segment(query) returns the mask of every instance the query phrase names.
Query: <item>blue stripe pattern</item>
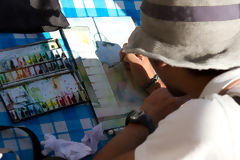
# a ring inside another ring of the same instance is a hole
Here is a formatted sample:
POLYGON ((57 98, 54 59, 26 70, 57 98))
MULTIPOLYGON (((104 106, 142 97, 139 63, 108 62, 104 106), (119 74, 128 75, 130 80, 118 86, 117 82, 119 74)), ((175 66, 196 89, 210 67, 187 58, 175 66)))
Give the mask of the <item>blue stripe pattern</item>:
MULTIPOLYGON (((89 119, 90 126, 94 126, 94 115, 92 109, 89 105, 85 104, 85 105, 78 106, 69 108, 55 112, 16 124, 12 123, 8 115, 5 111, 0 108, 0 116, 1 118, 0 125, 14 125, 23 126, 27 127, 35 132, 38 137, 40 141, 44 139, 44 133, 48 132, 54 135, 58 138, 63 138, 79 142, 84 135, 84 132, 90 130, 90 128, 84 128, 84 126, 79 120, 85 119, 89 119)), ((140 16, 139 3, 141 3, 141 0, 59 0, 62 7, 62 11, 67 18, 78 17, 97 17, 126 16, 130 16, 137 20, 136 21, 139 26, 140 22, 140 16)), ((5 131, 4 133, 0 131, 0 148, 5 147, 13 148, 19 155, 21 159, 27 160, 31 160, 32 154, 31 146, 23 143, 27 136, 19 132, 11 131, 14 135, 9 134, 10 131, 5 131)), ((2 49, 35 42, 45 40, 51 38, 51 34, 46 32, 42 33, 36 34, 0 34, 0 49, 2 49)), ((7 154, 1 159, 5 160, 14 159, 14 156, 11 154, 7 154)), ((107 142, 102 140, 99 145, 100 149, 107 142)), ((87 160, 91 160, 93 156, 89 156, 83 159, 87 160)), ((63 48, 65 48, 61 39, 59 40, 62 44, 63 48)))

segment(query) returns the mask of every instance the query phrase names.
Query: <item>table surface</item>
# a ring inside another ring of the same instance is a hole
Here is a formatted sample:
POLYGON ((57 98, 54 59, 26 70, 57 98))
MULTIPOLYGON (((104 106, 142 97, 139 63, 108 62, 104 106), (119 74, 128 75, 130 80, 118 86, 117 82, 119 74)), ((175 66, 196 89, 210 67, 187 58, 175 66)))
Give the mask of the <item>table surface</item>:
MULTIPOLYGON (((28 128, 35 132, 41 142, 43 139, 45 133, 49 133, 54 135, 58 138, 80 142, 85 133, 91 129, 95 125, 94 118, 94 114, 89 104, 84 104, 84 105, 72 107, 66 109, 51 113, 28 120, 16 124, 12 123, 5 109, 0 106, 0 115, 1 119, 0 124, 2 125, 6 125, 23 126, 28 128)), ((141 0, 59 0, 63 14, 68 18, 79 17, 95 17, 130 16, 136 19, 138 25, 140 22, 140 10, 141 0)), ((20 158, 24 160, 32 160, 32 146, 31 141, 26 134, 19 130, 9 130, 0 132, 0 148, 6 147, 15 151, 19 154, 20 158)), ((7 34, 0 34, 0 49, 3 49, 25 44, 27 44, 51 38, 55 38, 54 31, 53 33, 45 32, 46 33, 32 34, 15 34, 11 33, 7 34)), ((14 159, 12 154, 6 154, 2 159, 10 160, 14 159)), ((107 141, 103 141, 99 144, 99 148, 103 146, 107 141)), ((90 156, 83 159, 92 159, 92 156, 90 156)))

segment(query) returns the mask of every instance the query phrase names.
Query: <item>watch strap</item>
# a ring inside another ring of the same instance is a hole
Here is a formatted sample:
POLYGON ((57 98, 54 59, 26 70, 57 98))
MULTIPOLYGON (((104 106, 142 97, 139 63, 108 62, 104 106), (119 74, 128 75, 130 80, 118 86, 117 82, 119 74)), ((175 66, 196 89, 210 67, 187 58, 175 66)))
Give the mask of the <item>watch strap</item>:
POLYGON ((144 90, 142 91, 147 91, 148 87, 149 89, 154 83, 155 85, 155 82, 159 79, 160 79, 158 75, 156 74, 150 81, 149 83, 145 85, 142 89, 144 90))
POLYGON ((129 112, 126 119, 125 123, 126 127, 129 123, 141 124, 148 128, 149 132, 149 133, 153 133, 156 127, 155 126, 152 120, 145 112, 141 110, 139 111, 134 110, 130 112, 129 112), (140 117, 139 117, 136 119, 132 119, 131 116, 135 113, 140 113, 138 112, 143 112, 140 117))
POLYGON ((156 128, 151 118, 144 112, 145 113, 146 121, 146 125, 149 130, 150 134, 154 132, 156 128))

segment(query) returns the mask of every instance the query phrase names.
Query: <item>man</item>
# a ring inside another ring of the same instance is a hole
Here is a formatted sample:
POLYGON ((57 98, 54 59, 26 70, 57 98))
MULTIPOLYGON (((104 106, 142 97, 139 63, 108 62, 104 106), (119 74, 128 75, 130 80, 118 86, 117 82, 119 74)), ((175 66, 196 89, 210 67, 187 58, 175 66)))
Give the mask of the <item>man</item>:
POLYGON ((175 160, 179 159, 190 160, 214 160, 218 159, 231 160, 240 160, 240 108, 239 103, 240 87, 240 39, 239 0, 144 0, 141 7, 142 19, 142 26, 137 28, 132 34, 127 45, 121 53, 121 58, 125 63, 133 78, 137 84, 142 85, 148 92, 152 92, 150 96, 146 98, 139 111, 132 112, 127 118, 127 124, 124 130, 109 142, 98 154, 94 160, 105 160, 109 159, 126 160, 159 160, 175 160), (148 58, 159 76, 166 86, 167 90, 163 87, 156 89, 159 83, 149 62, 148 58), (193 98, 186 102, 184 98, 179 96, 189 94, 193 98))

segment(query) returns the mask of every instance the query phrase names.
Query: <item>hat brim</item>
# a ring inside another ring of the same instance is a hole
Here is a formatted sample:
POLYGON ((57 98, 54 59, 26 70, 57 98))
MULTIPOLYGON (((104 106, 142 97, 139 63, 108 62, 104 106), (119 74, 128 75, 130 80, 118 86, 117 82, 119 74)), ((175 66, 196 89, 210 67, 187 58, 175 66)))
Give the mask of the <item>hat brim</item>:
MULTIPOLYGON (((225 70, 236 67, 240 67, 240 34, 238 34, 228 41, 224 41, 222 45, 229 44, 227 48, 217 53, 211 53, 211 45, 207 48, 203 48, 197 45, 193 46, 189 45, 189 46, 178 45, 165 43, 158 40, 144 31, 143 27, 136 27, 136 28, 131 35, 128 41, 128 45, 124 47, 125 53, 139 53, 151 58, 161 60, 168 64, 172 66, 188 68, 202 70, 212 69, 221 70, 225 70), (202 56, 196 57, 196 55, 203 55, 202 52, 207 53, 202 56), (194 57, 190 55, 195 55, 194 57)), ((222 44, 216 44, 220 46, 222 44)))

